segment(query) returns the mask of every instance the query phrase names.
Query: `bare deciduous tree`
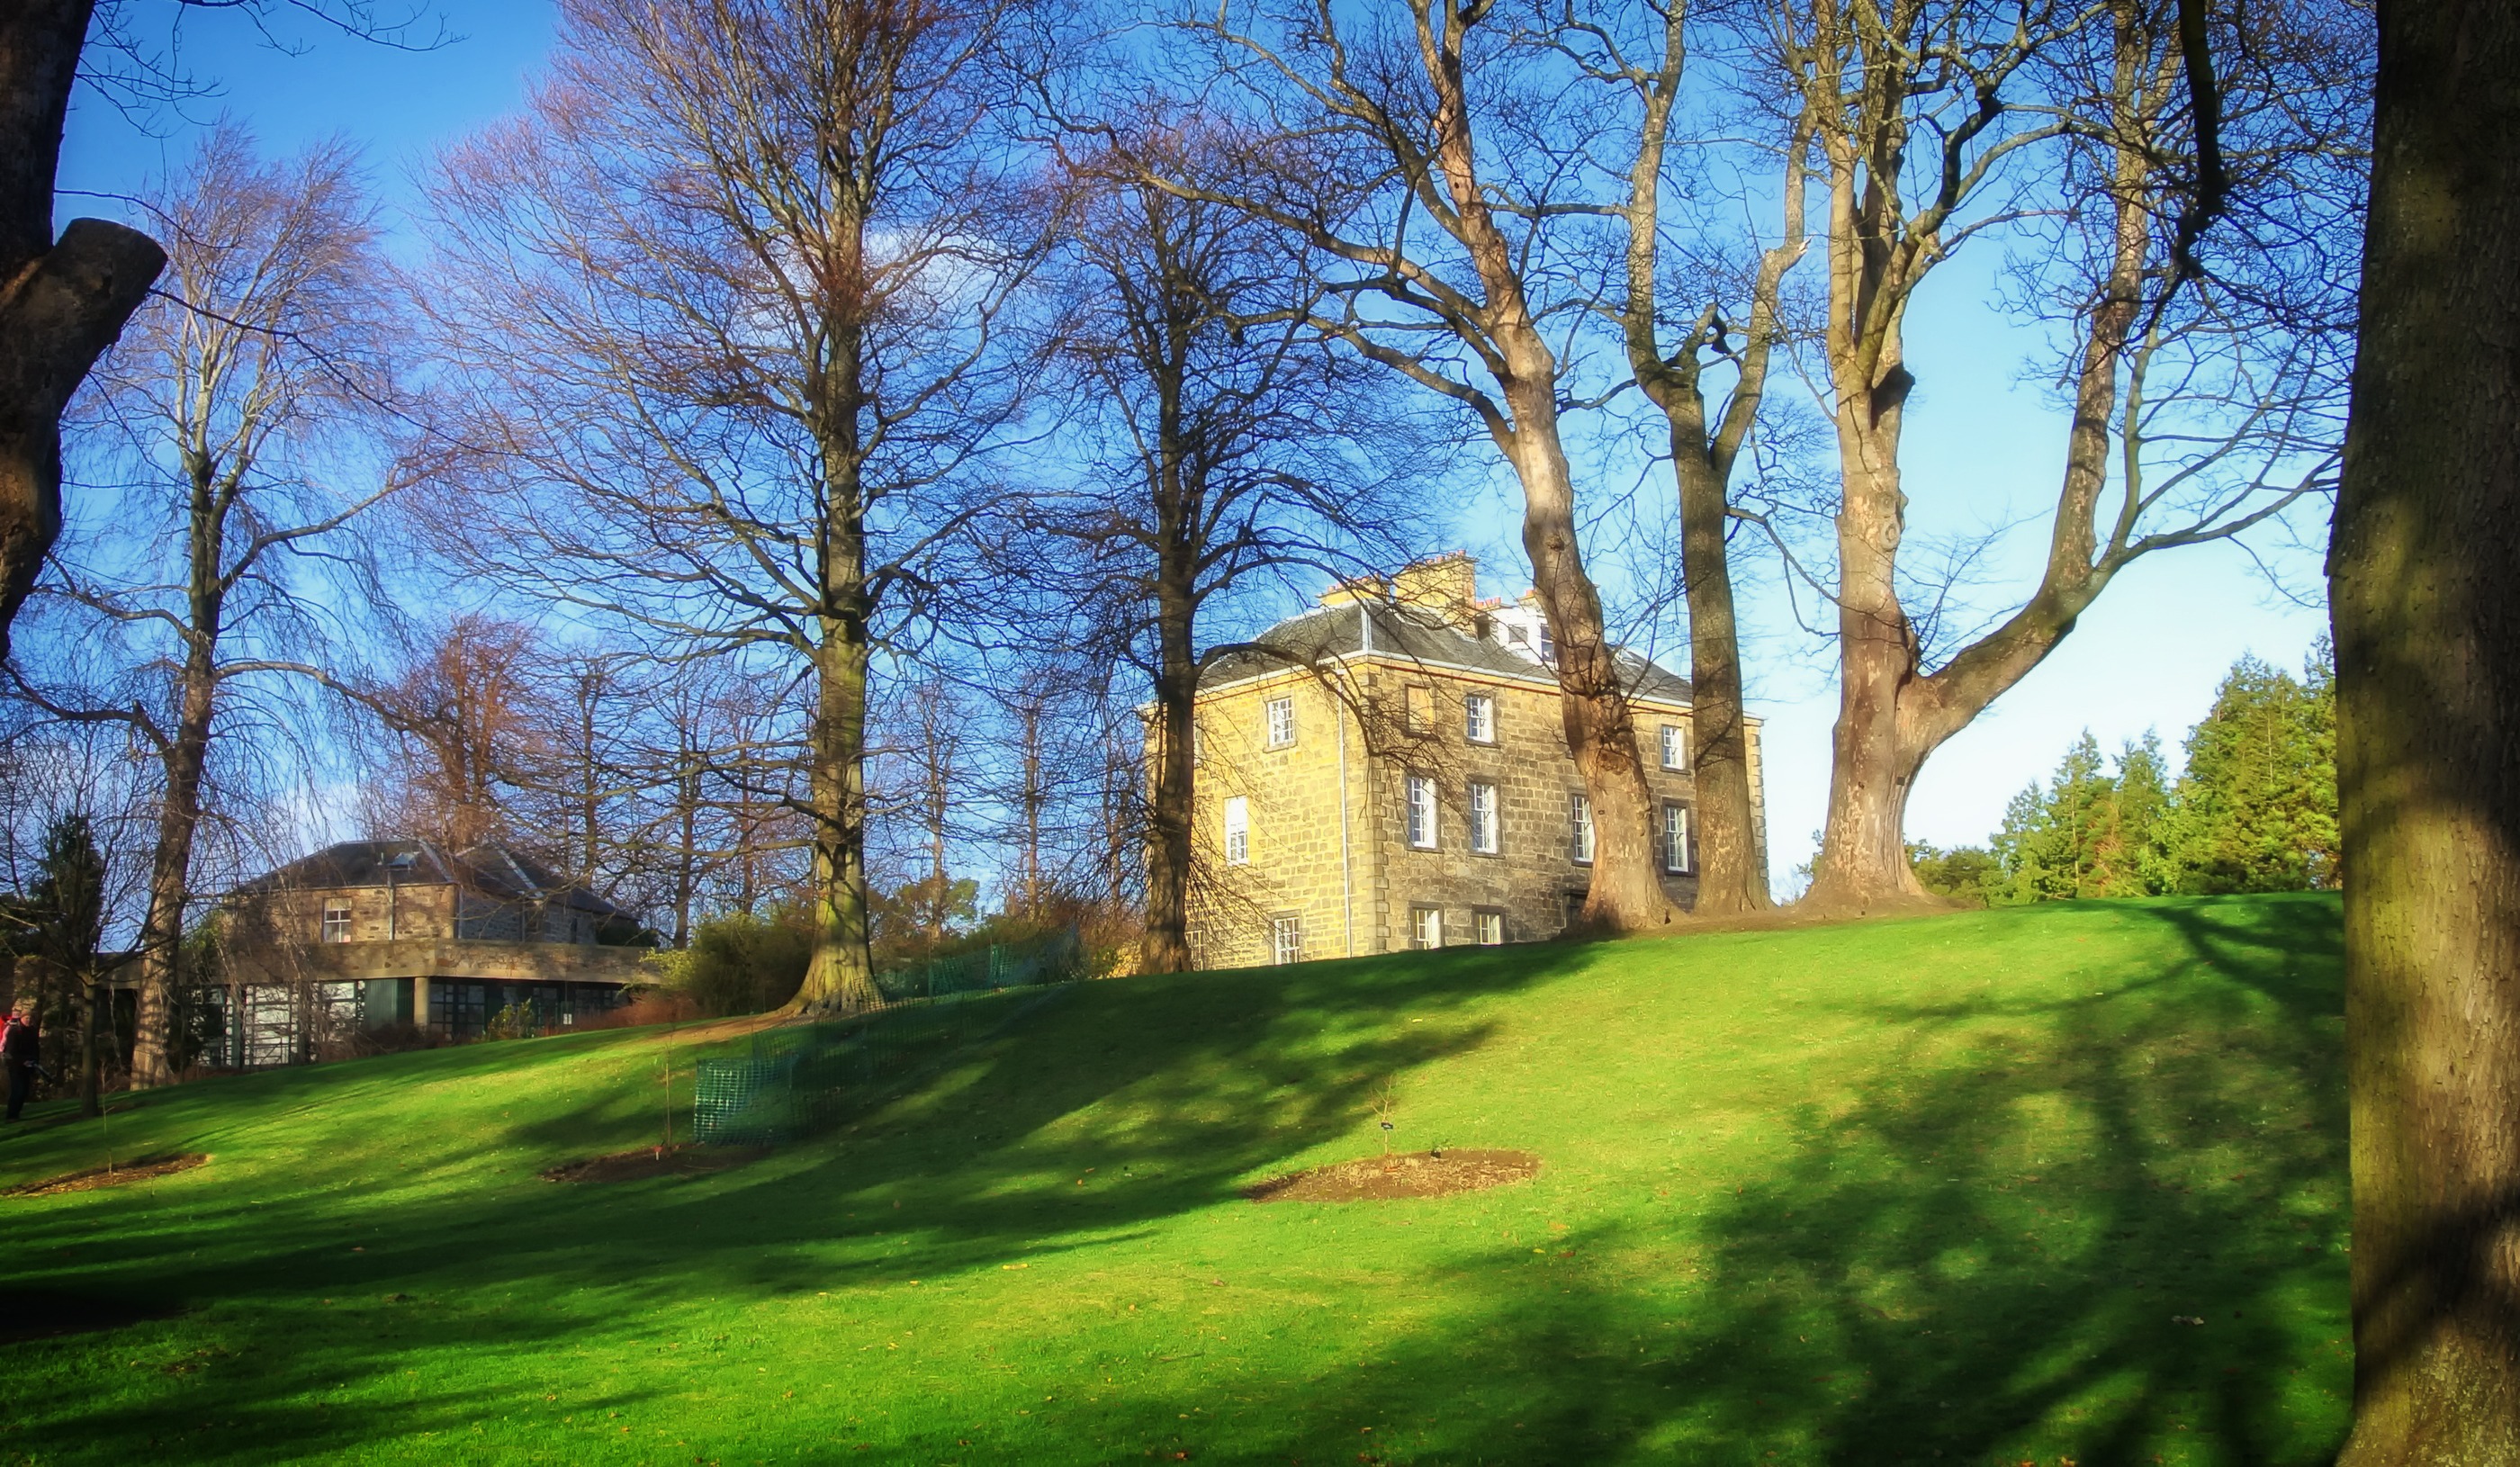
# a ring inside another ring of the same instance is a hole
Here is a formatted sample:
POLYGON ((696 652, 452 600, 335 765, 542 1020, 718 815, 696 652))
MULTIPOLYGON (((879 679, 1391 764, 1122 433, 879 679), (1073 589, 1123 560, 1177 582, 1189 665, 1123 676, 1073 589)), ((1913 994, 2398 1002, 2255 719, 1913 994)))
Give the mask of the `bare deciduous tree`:
POLYGON ((1766 909, 1771 903, 1748 765, 1740 644, 1730 546, 1732 473, 1760 418, 1771 360, 1783 333, 1779 307, 1785 277, 1806 251, 1805 192, 1812 124, 1809 104, 1788 100, 1786 136, 1775 152, 1781 172, 1779 234, 1762 248, 1747 280, 1733 283, 1675 246, 1670 176, 1676 127, 1687 112, 1689 10, 1685 0, 1539 13, 1535 32, 1588 76, 1614 89, 1627 109, 1634 135, 1622 196, 1604 207, 1625 234, 1624 279, 1613 298, 1630 373, 1665 419, 1681 517, 1681 575, 1691 643, 1691 728, 1699 860, 1698 915, 1720 915, 1766 909), (1730 391, 1709 411, 1710 374, 1730 368, 1730 391), (1669 279, 1677 256, 1692 267, 1684 279, 1669 279))
POLYGON ((80 539, 63 558, 60 597, 104 623, 104 636, 140 661, 112 702, 96 703, 34 676, 25 685, 58 716, 123 723, 162 767, 147 910, 140 926, 141 980, 135 1080, 145 1087, 172 1081, 173 994, 215 743, 248 683, 326 675, 306 658, 322 642, 317 603, 346 577, 353 596, 377 594, 356 572, 362 557, 336 533, 398 486, 381 424, 395 403, 391 346, 399 329, 355 156, 334 144, 283 162, 263 162, 243 131, 222 126, 205 137, 190 164, 139 200, 168 247, 167 297, 143 311, 100 370, 95 463, 130 466, 123 521, 80 539))
POLYGON ((1579 539, 1579 491, 1563 429, 1580 388, 1558 336, 1577 332, 1597 289, 1583 244, 1551 228, 1552 221, 1596 207, 1579 194, 1590 180, 1562 144, 1588 135, 1595 121, 1557 80, 1506 63, 1520 40, 1493 5, 1409 0, 1399 21, 1303 2, 1184 23, 1208 42, 1217 65, 1272 124, 1252 147, 1271 171, 1265 188, 1206 189, 1195 179, 1167 179, 1178 195, 1228 203, 1285 230, 1336 269, 1325 282, 1333 308, 1315 313, 1314 324, 1351 349, 1467 411, 1513 471, 1523 495, 1522 542, 1553 639, 1567 747, 1588 788, 1596 821, 1596 858, 1582 920, 1605 930, 1658 929, 1674 915, 1657 874, 1651 803, 1624 680, 1579 539))
POLYGON ((1019 398, 999 361, 1004 313, 1039 245, 1000 125, 1012 72, 1002 52, 1010 5, 941 6, 892 0, 567 0, 555 71, 521 121, 491 132, 449 157, 434 197, 445 283, 439 310, 450 378, 464 399, 450 432, 469 447, 464 497, 447 502, 446 550, 482 574, 635 628, 678 657, 714 648, 775 680, 805 667, 812 691, 802 738, 812 828, 814 957, 797 1005, 850 1008, 875 1001, 868 948, 864 766, 870 655, 888 627, 918 609, 922 560, 974 514, 973 465, 1001 435, 1019 398), (457 517, 495 515, 498 544, 475 543, 457 517))
POLYGON ((1102 146, 1075 164, 1069 195, 1068 326, 1058 352, 1085 444, 1082 485, 1048 501, 1036 521, 1070 552, 1045 563, 1053 596, 1082 609, 1077 634, 1092 646, 1133 664, 1148 679, 1147 914, 1139 963, 1146 972, 1188 968, 1187 913, 1192 867, 1192 715, 1202 669, 1222 648, 1201 646, 1202 614, 1303 567, 1341 576, 1406 556, 1416 520, 1405 492, 1422 462, 1409 423, 1361 379, 1363 365, 1331 351, 1313 324, 1323 291, 1305 244, 1217 198, 1237 166, 1231 144, 1157 113, 1097 130, 1102 146), (1202 192, 1183 196, 1155 179, 1197 178, 1202 192))
POLYGON ((396 757, 368 789, 366 822, 379 836, 427 838, 459 850, 492 839, 511 839, 535 823, 522 805, 541 760, 540 740, 549 718, 535 683, 540 646, 531 628, 473 612, 457 618, 391 680, 362 691, 360 701, 390 731, 396 757))
POLYGON ((2212 242, 2232 264, 2200 274, 2179 256, 2194 244, 2177 228, 2199 169, 2176 0, 2124 0, 2101 6, 1959 0, 1787 0, 1771 11, 1779 56, 1812 118, 1826 217, 1827 318, 1822 350, 1841 485, 1834 526, 1840 698, 1828 813, 1810 901, 1848 910, 1928 900, 1908 867, 1902 831, 1906 800, 1926 758, 2053 649, 2117 573, 2145 554, 2237 536, 2333 485, 2338 311, 2252 291, 2250 284, 2298 269, 2316 235, 2282 212, 2302 193, 2336 200, 2353 193, 2358 111, 2334 102, 2358 92, 2357 27, 2314 0, 2217 17, 2235 33, 2224 84, 2224 150, 2232 207, 2257 207, 2264 229, 2219 231, 2212 242), (2043 216, 2063 219, 2054 257, 2073 303, 2072 420, 2041 582, 2017 611, 1936 665, 1905 602, 1902 557, 1909 503, 1899 465, 1905 411, 1915 381, 1904 354, 1908 313, 1926 278, 1968 242, 2043 216))
MULTIPOLYGON (((0 659, 10 654, 10 628, 61 528, 61 417, 88 372, 144 300, 165 260, 159 244, 126 225, 77 218, 56 239, 52 230, 59 156, 73 90, 89 84, 112 105, 131 108, 198 94, 202 88, 171 63, 171 47, 153 47, 132 12, 156 0, 17 0, 0 10, 0 659)), ((168 19, 199 11, 234 11, 266 27, 274 11, 295 11, 336 31, 398 46, 428 47, 444 39, 415 30, 427 5, 380 6, 368 0, 172 0, 161 7, 168 19)))

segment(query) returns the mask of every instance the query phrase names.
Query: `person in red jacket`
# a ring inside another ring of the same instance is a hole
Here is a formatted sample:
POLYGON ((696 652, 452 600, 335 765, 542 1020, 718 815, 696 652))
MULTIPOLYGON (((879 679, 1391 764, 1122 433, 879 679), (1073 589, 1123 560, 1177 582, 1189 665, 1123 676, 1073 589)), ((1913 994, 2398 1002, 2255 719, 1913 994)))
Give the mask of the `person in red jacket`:
POLYGON ((20 1000, 0 1029, 0 1065, 5 1065, 7 1090, 6 1121, 19 1122, 40 1061, 38 1034, 34 1022, 34 1004, 31 999, 20 1000))

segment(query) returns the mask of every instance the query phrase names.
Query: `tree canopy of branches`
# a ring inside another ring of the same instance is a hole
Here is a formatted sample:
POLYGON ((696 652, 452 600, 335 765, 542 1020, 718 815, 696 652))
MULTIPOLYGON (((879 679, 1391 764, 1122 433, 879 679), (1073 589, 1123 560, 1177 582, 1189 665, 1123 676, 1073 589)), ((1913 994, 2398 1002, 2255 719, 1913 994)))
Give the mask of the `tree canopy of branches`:
POLYGON ((875 1001, 868 956, 864 759, 871 651, 920 611, 936 584, 922 566, 977 512, 979 463, 1021 405, 1002 348, 1009 302, 1039 247, 1002 122, 1012 73, 1005 5, 935 6, 908 0, 567 0, 554 71, 521 120, 490 132, 448 157, 434 195, 446 368, 459 396, 449 435, 467 446, 461 492, 443 507, 442 543, 459 564, 641 633, 652 648, 681 659, 731 653, 762 678, 809 685, 801 745, 814 868, 815 952, 800 1006, 852 1006, 875 1001), (478 516, 494 516, 500 535, 473 537, 478 516))

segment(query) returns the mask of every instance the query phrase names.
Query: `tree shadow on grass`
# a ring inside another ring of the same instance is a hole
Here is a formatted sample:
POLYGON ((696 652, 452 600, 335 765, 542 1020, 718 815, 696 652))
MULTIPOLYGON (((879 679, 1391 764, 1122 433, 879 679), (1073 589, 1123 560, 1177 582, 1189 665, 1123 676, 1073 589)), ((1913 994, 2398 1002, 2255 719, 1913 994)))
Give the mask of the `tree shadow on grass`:
MULTIPOLYGON (((2151 971, 2092 996, 2033 984, 1967 1001, 1868 1001, 1901 1051, 1870 1058, 1860 1089, 1793 1111, 1784 1160, 1727 1195, 1682 1198, 1531 1241, 1464 1243, 1428 1276, 1397 1281, 1409 1327, 1325 1366, 1229 1351, 1158 1363, 1102 1406, 1046 1405, 1031 1438, 971 1428, 944 1408, 886 1439, 890 1455, 940 1461, 1168 1457, 1261 1461, 2325 1461, 2342 1434, 2344 1211, 2335 908, 2312 902, 2146 904, 2111 910, 2160 935, 2151 971)), ((1581 968, 1584 948, 1303 973, 1217 974, 1078 993, 1011 1027, 983 1004, 945 1020, 923 1065, 862 1097, 838 1137, 705 1182, 581 1188, 509 1182, 361 1213, 336 1196, 188 1210, 199 1259, 160 1236, 128 1262, 129 1279, 225 1305, 223 1357, 198 1366, 226 1437, 201 1432, 199 1399, 47 1412, 51 1432, 92 1434, 98 1455, 141 1458, 176 1440, 195 1460, 312 1454, 428 1432, 457 1451, 485 1408, 459 1381, 398 1380, 413 1349, 459 1346, 564 1360, 610 1317, 957 1274, 1141 1234, 1353 1128, 1374 1081, 1475 1049, 1495 1034, 1479 1000, 1581 968), (363 1387, 356 1412, 319 1403, 335 1382, 363 1387), (342 1248, 344 1224, 375 1228, 363 1256, 342 1248), (810 1248, 843 1234, 863 1244, 842 1260, 810 1248), (1385 1019, 1400 1007, 1437 1022, 1395 1032, 1385 1019), (417 1297, 382 1303, 375 1279, 417 1297)), ((637 1121, 609 1094, 507 1126, 521 1160, 581 1135, 601 1149, 637 1121)), ((631 1420, 619 1452, 650 1449, 647 1388, 575 1382, 567 1404, 631 1420)), ((794 1445, 769 1417, 730 1416, 717 1450, 794 1445)), ((1461 1216, 1456 1200, 1401 1206, 1429 1221, 1461 1216)))
MULTIPOLYGON (((222 1340, 213 1355, 155 1362, 202 1378, 202 1391, 91 1411, 53 1400, 45 1425, 107 1458, 143 1458, 176 1441, 199 1461, 327 1452, 363 1440, 469 1431, 483 1402, 435 1381, 378 1397, 412 1351, 472 1343, 508 1356, 561 1349, 619 1317, 696 1299, 726 1302, 945 1276, 1132 1233, 1233 1197, 1235 1185, 1354 1127, 1373 1082, 1479 1046, 1493 1028, 1472 1011, 1480 999, 1545 982, 1583 964, 1584 947, 1548 945, 1402 964, 1360 962, 1089 985, 1053 998, 1021 994, 900 1016, 919 1039, 901 1046, 902 1063, 843 1099, 834 1134, 709 1179, 576 1187, 536 1178, 553 1162, 652 1140, 656 1122, 636 1089, 545 1096, 547 1106, 504 1113, 472 1148, 368 1178, 376 1195, 320 1183, 326 1158, 301 1158, 310 1184, 295 1192, 202 1187, 183 1194, 174 1217, 138 1198, 11 1220, 21 1276, 195 1302, 222 1340), (350 1382, 361 1386, 355 1411, 321 1402, 350 1382), (1387 1020, 1399 1008, 1437 1022, 1394 1030, 1387 1020), (822 1246, 838 1240, 866 1243, 837 1263, 822 1246), (79 1242, 115 1235, 109 1260, 79 1242)), ((305 1072, 248 1079, 260 1118, 359 1091, 384 1099, 441 1089, 459 1101, 480 1053, 443 1051, 378 1062, 373 1076, 305 1072)), ((187 1135, 240 1125, 197 1094, 194 1107, 163 1106, 157 1129, 187 1135)), ((504 1086, 538 1066, 563 1077, 562 1058, 519 1049, 498 1056, 504 1086)))
MULTIPOLYGON (((1724 1200, 1681 1248, 1635 1224, 1571 1231, 1543 1257, 1498 1249, 1472 1291, 1444 1303, 1452 1322, 1372 1371, 1305 1383, 1293 1421, 1379 1422, 1374 1438, 1396 1460, 2326 1462, 2345 1429, 2343 1116, 2335 906, 2317 900, 2258 910, 2203 904, 2134 909, 2175 932, 2190 954, 2150 981, 2093 1000, 1990 1000, 1986 1008, 2044 1022, 1981 1027, 1962 1064, 1926 1054, 1977 1017, 1947 1005, 1896 1016, 1918 1059, 1888 1063, 1851 1109, 1796 1114, 1790 1162, 1724 1200)), ((1353 1427, 1282 1432, 1269 1448, 1309 1459, 1359 1440, 1353 1427)))

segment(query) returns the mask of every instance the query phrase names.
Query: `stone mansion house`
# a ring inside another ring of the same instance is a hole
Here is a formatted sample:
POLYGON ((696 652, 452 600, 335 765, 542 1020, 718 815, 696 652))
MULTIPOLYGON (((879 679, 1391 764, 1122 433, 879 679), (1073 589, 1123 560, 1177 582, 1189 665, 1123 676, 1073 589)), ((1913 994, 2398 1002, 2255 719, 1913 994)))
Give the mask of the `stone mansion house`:
MULTIPOLYGON (((1458 554, 1329 591, 1317 608, 1280 623, 1207 669, 1195 706, 1194 867, 1189 939, 1198 967, 1213 968, 1446 946, 1528 941, 1559 933, 1586 898, 1593 843, 1590 805, 1565 742, 1550 632, 1534 596, 1512 603, 1477 599, 1473 559, 1458 554)), ((1658 809, 1659 861, 1668 894, 1684 908, 1695 901, 1689 685, 1651 661, 1623 649, 1639 743, 1658 809)), ((1744 731, 1760 846, 1765 844, 1759 722, 1744 731)))

